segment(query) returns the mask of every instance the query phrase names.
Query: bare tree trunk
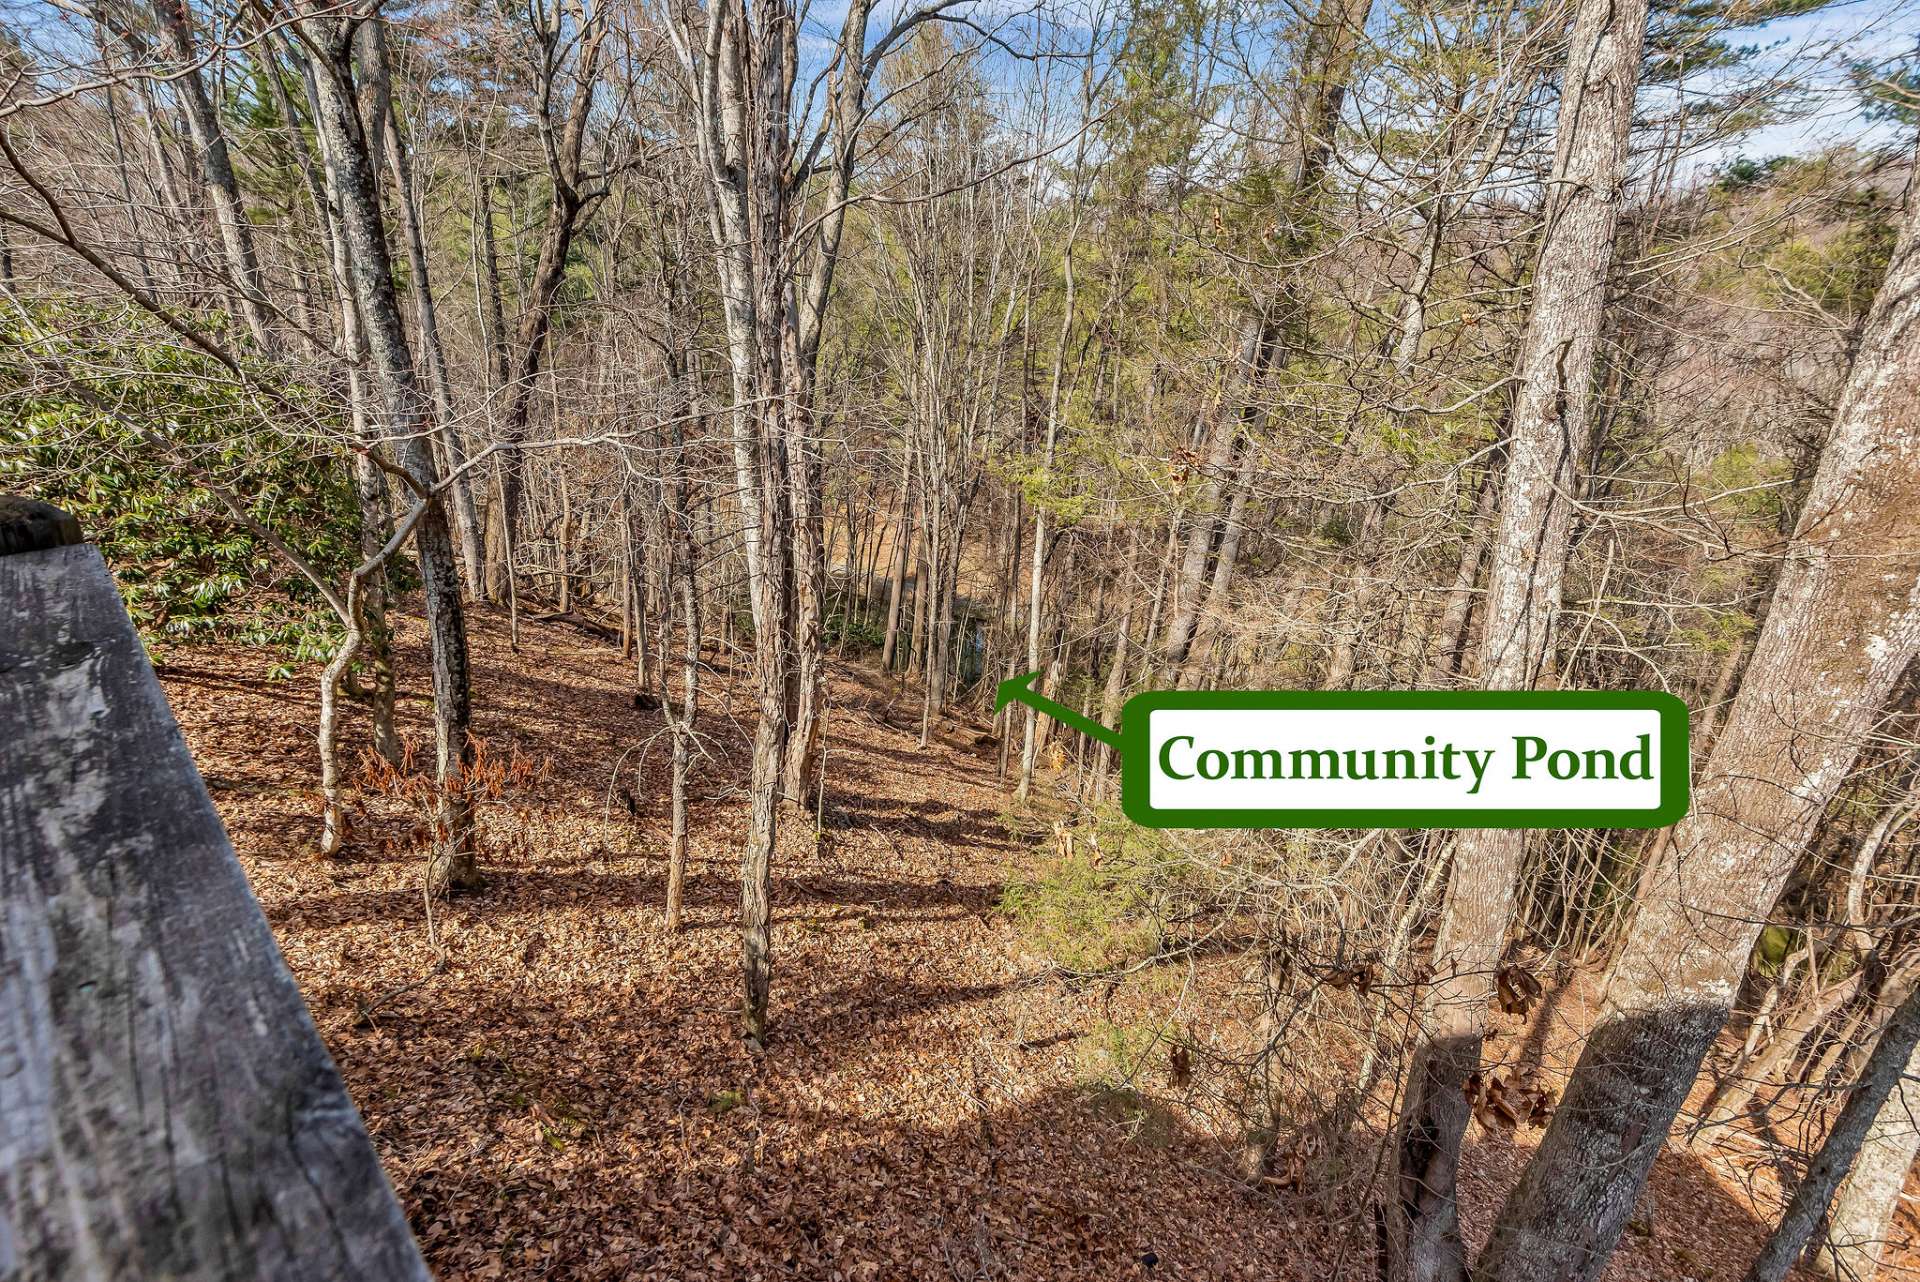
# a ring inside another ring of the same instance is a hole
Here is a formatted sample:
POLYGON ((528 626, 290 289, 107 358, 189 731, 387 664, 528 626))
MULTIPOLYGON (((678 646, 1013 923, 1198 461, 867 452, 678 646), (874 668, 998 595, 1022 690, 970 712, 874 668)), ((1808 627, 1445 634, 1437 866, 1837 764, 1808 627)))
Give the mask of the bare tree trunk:
POLYGON ((1709 1127, 1738 1117, 1758 1090, 1777 1079, 1827 1019, 1858 995, 1865 970, 1857 970, 1793 1011, 1763 1054, 1749 1064, 1739 1059, 1729 1068, 1722 1086, 1703 1103, 1700 1126, 1709 1127))
MULTIPOLYGON (((427 415, 400 316, 367 138, 355 104, 350 25, 330 18, 310 17, 301 20, 321 56, 315 78, 319 106, 317 126, 325 140, 329 188, 338 207, 351 258, 355 294, 375 370, 385 398, 387 436, 394 441, 402 470, 423 498, 433 493, 440 482, 425 432, 427 415)), ((422 575, 433 672, 438 801, 428 873, 429 893, 478 886, 480 879, 474 848, 467 770, 472 758, 470 685, 466 634, 456 562, 444 509, 436 496, 417 525, 414 540, 422 575)))
POLYGON ((489 369, 493 390, 500 390, 506 387, 511 377, 502 292, 491 200, 492 178, 484 173, 476 176, 474 185, 476 220, 479 232, 481 265, 485 287, 481 292, 481 306, 489 352, 489 369))
MULTIPOLYGON (((368 578, 362 604, 363 634, 358 650, 364 650, 364 683, 357 681, 351 666, 342 670, 343 684, 368 705, 374 750, 385 760, 398 765, 404 754, 395 726, 396 681, 392 655, 393 629, 389 621, 389 578, 384 564, 368 578)), ((392 520, 388 479, 370 452, 378 448, 369 426, 363 423, 356 439, 369 442, 367 449, 355 456, 352 467, 359 522, 359 549, 363 560, 377 555, 384 542, 392 520)), ((357 378, 349 393, 357 400, 364 400, 365 394, 357 378)))
MULTIPOLYGON (((392 517, 387 478, 372 454, 380 445, 372 425, 363 366, 368 353, 355 292, 351 251, 337 200, 329 195, 327 179, 316 168, 276 65, 267 78, 289 123, 296 160, 304 176, 317 219, 326 235, 327 260, 337 300, 340 342, 348 358, 348 396, 354 441, 365 447, 354 452, 351 468, 359 525, 359 547, 363 561, 375 563, 361 583, 357 603, 361 622, 354 656, 339 671, 332 695, 343 687, 368 703, 375 751, 387 762, 399 764, 404 753, 394 726, 395 689, 391 629, 387 620, 388 574, 384 559, 379 557, 392 517), (366 685, 356 681, 352 664, 360 659, 364 651, 366 685)), ((322 114, 316 72, 291 41, 286 47, 299 73, 311 117, 317 121, 322 114)), ((316 131, 323 158, 330 157, 328 136, 316 131)), ((335 731, 324 732, 322 744, 330 744, 335 731)), ((323 682, 323 706, 329 694, 323 682)))
MULTIPOLYGON (((636 518, 628 498, 627 486, 623 485, 613 514, 615 527, 621 531, 621 552, 617 572, 620 607, 619 636, 621 659, 631 658, 636 647, 646 649, 646 628, 643 605, 639 600, 637 589, 638 571, 635 563, 638 558, 633 535, 636 518)), ((636 689, 644 689, 644 685, 636 680, 636 689)), ((670 598, 663 609, 671 609, 670 598)))
MULTIPOLYGON (((833 127, 822 210, 803 239, 812 249, 811 269, 801 274, 790 265, 778 326, 783 345, 781 394, 786 396, 793 565, 791 729, 782 784, 799 804, 815 786, 822 751, 825 701, 824 623, 826 574, 823 528, 824 484, 814 408, 817 368, 826 311, 836 273, 862 123, 867 114, 866 97, 870 65, 864 55, 872 0, 852 0, 843 19, 828 111, 833 127)), ((792 163, 788 126, 790 79, 782 86, 762 86, 773 112, 767 124, 778 127, 778 147, 766 150, 784 166, 792 163)), ((792 26, 798 19, 788 9, 776 8, 773 16, 787 62, 797 61, 792 26)), ((805 173, 791 178, 783 168, 776 177, 789 194, 807 189, 805 173)), ((763 18, 762 39, 770 34, 763 18)))
POLYGON ((910 679, 918 680, 923 677, 929 637, 929 602, 931 526, 937 517, 927 496, 923 493, 921 519, 915 529, 915 559, 912 624, 909 636, 906 671, 910 679))
POLYGON ((760 108, 756 95, 776 95, 784 85, 779 35, 749 30, 745 12, 714 6, 705 11, 705 27, 673 28, 683 62, 695 76, 698 104, 696 138, 708 181, 716 262, 732 377, 732 448, 754 631, 753 666, 758 714, 750 765, 748 837, 741 864, 743 1026, 749 1046, 766 1044, 771 977, 771 875, 778 820, 778 789, 787 733, 786 503, 788 490, 783 412, 785 383, 778 370, 782 347, 774 318, 784 291, 762 271, 766 253, 784 241, 789 210, 782 166, 787 158, 784 137, 771 137, 787 123, 783 104, 772 102, 772 116, 749 128, 749 107, 760 108))
POLYGON ((1427 655, 1428 680, 1459 674, 1465 659, 1477 583, 1493 531, 1495 507, 1499 491, 1497 478, 1500 466, 1500 455, 1489 456, 1469 519, 1467 537, 1439 619, 1436 623, 1427 655))
POLYGON ((190 14, 185 0, 155 0, 154 9, 169 54, 183 64, 183 69, 171 77, 182 103, 196 152, 204 191, 214 211, 223 250, 238 293, 243 320, 261 351, 272 353, 278 349, 269 326, 269 306, 252 233, 217 110, 206 89, 193 39, 190 14))
MULTIPOLYGON (((1054 465, 1061 424, 1062 403, 1069 339, 1075 319, 1077 292, 1074 250, 1080 228, 1079 186, 1077 178, 1084 155, 1084 141, 1076 146, 1073 214, 1063 253, 1064 282, 1061 321, 1056 343, 1049 393, 1043 467, 1050 470, 1054 465)), ((1044 574, 1049 547, 1045 507, 1035 506, 1029 587, 1026 671, 1039 669, 1041 629, 1044 598, 1044 574)), ((1024 735, 1020 775, 1015 796, 1023 802, 1029 799, 1042 731, 1036 708, 1025 703, 1024 735)), ((1051 664, 1046 681, 1046 693, 1054 693, 1053 670, 1051 664)))
MULTIPOLYGON (((1119 720, 1127 679, 1133 620, 1138 593, 1133 589, 1142 545, 1137 536, 1131 541, 1126 567, 1119 586, 1123 604, 1115 630, 1102 701, 1102 723, 1113 727, 1119 720)), ((1113 759, 1113 750, 1109 744, 1102 742, 1097 746, 1094 766, 1096 800, 1104 796, 1113 759)))
POLYGON ((1810 1167, 1798 1185, 1780 1221, 1746 1276, 1746 1282, 1782 1282, 1823 1218, 1841 1182, 1847 1178, 1869 1134, 1884 1113, 1920 1043, 1920 983, 1910 988, 1876 1043, 1860 1082, 1853 1088, 1810 1167))
MULTIPOLYGON (((1034 517, 1033 544, 1028 596, 1027 632, 1025 672, 1034 672, 1040 668, 1042 619, 1044 601, 1044 573, 1047 549, 1046 515, 1043 508, 1036 507, 1034 517)), ((1039 725, 1035 708, 1030 704, 1024 704, 1024 733, 1019 779, 1016 788, 1016 798, 1024 802, 1029 798, 1039 749, 1039 725)), ((1047 457, 1050 466, 1054 441, 1053 426, 1049 425, 1047 457)), ((1050 695, 1055 692, 1049 684, 1042 692, 1050 695)))
POLYGON ((322 674, 317 732, 321 773, 322 812, 322 834, 317 849, 321 857, 330 858, 339 854, 345 844, 347 825, 343 805, 338 754, 338 696, 344 679, 360 648, 363 634, 360 609, 361 581, 349 580, 345 599, 348 609, 345 638, 322 674))
MULTIPOLYGON (((661 704, 672 738, 671 825, 665 915, 668 932, 680 929, 688 850, 688 779, 697 730, 702 624, 697 578, 699 550, 692 522, 685 419, 692 397, 685 397, 676 406, 667 455, 669 470, 661 489, 668 506, 662 587, 659 676, 661 704), (673 602, 677 594, 681 635, 681 691, 677 710, 667 687, 673 602)), ((688 381, 683 368, 671 372, 683 384, 688 381)))
POLYGON ((1229 495, 1241 492, 1241 440, 1249 399, 1268 366, 1277 343, 1277 329, 1269 317, 1249 316, 1243 321, 1237 339, 1234 371, 1204 459, 1201 483, 1188 519, 1188 528, 1173 591, 1174 607, 1159 646, 1163 662, 1176 672, 1184 668, 1205 603, 1204 590, 1220 524, 1231 505, 1229 495))
POLYGON ((1724 1022, 1754 938, 1902 672, 1920 650, 1920 528, 1910 519, 1920 500, 1920 203, 1909 199, 1886 278, 1878 293, 1745 679, 1695 792, 1693 806, 1643 890, 1643 906, 1617 964, 1599 1020, 1542 1143, 1501 1213, 1480 1269, 1493 1282, 1590 1279, 1599 1275, 1708 1048, 1724 1022))
POLYGON ((1387 500, 1365 502, 1361 528, 1353 544, 1357 562, 1350 572, 1351 602, 1336 610, 1335 634, 1327 668, 1321 685, 1327 690, 1344 690, 1352 684, 1356 669, 1360 642, 1373 608, 1377 586, 1384 577, 1384 569, 1370 560, 1384 529, 1387 513, 1387 500))
POLYGON ((1843 899, 1845 918, 1846 944, 1863 955, 1873 947, 1868 931, 1867 884, 1877 859, 1892 837, 1912 821, 1920 810, 1920 778, 1910 777, 1904 784, 1898 800, 1885 807, 1858 845, 1848 872, 1843 899))
MULTIPOLYGON (((121 197, 125 205, 130 226, 136 238, 143 238, 145 234, 139 205, 134 197, 131 161, 122 124, 118 93, 110 83, 105 90, 105 104, 121 197)), ((15 280, 10 245, 6 237, 4 227, 0 225, 0 284, 11 286, 15 280)), ((275 76, 272 84, 279 100, 289 133, 297 133, 295 120, 284 84, 275 76)), ((110 61, 104 26, 97 18, 93 25, 94 45, 104 68, 110 61)), ((154 287, 153 275, 145 256, 140 256, 138 266, 142 287, 151 293, 154 287)))
POLYGON ((573 577, 571 559, 571 533, 573 522, 570 489, 565 469, 556 469, 556 487, 558 494, 559 520, 554 550, 555 566, 556 608, 563 615, 570 613, 573 603, 573 577))
MULTIPOLYGON (((1494 541, 1483 647, 1483 682, 1488 689, 1528 689, 1551 669, 1553 624, 1560 607, 1573 517, 1570 501, 1577 468, 1587 454, 1592 421, 1591 388, 1645 31, 1646 0, 1580 0, 1575 14, 1547 205, 1548 229, 1535 272, 1533 301, 1517 370, 1522 383, 1514 409, 1499 529, 1494 541)), ((1477 829, 1461 832, 1433 951, 1434 980, 1423 997, 1420 1028, 1399 1125, 1398 1180, 1400 1268, 1410 1282, 1454 1282, 1465 1277, 1465 1255, 1458 1229, 1457 1170, 1469 1112, 1465 1084, 1481 1067, 1486 1011, 1502 954, 1526 844, 1524 830, 1477 829)))
POLYGON ((777 423, 757 431, 753 481, 758 491, 760 570, 751 576, 754 624, 754 669, 758 714, 750 770, 748 841, 742 868, 743 1016, 746 1039, 755 1048, 764 1046, 767 1035, 772 966, 771 947, 772 860, 777 833, 780 774, 789 726, 787 719, 787 620, 783 458, 777 423))
MULTIPOLYGON (((671 710, 664 687, 668 665, 666 647, 662 646, 661 661, 663 708, 667 708, 672 737, 671 824, 665 915, 668 932, 678 931, 681 923, 688 851, 688 781, 698 714, 698 688, 701 636, 701 619, 697 591, 690 562, 684 561, 669 592, 677 589, 682 633, 681 698, 677 712, 671 710)), ((664 642, 672 611, 661 609, 664 642)))
POLYGON ((780 786, 794 764, 805 778, 816 758, 821 672, 819 612, 823 580, 818 469, 813 460, 812 382, 862 123, 868 73, 885 48, 866 53, 870 0, 852 0, 826 71, 828 128, 802 155, 795 136, 813 127, 793 101, 800 65, 800 15, 789 0, 755 0, 750 6, 692 5, 667 23, 667 34, 692 91, 687 104, 707 194, 733 387, 733 452, 754 618, 754 668, 759 709, 749 786, 749 834, 742 861, 743 1017, 749 1045, 765 1045, 771 974, 771 873, 780 786), (821 191, 826 205, 796 237, 795 203, 809 190, 821 191), (797 757, 788 758, 789 706, 808 720, 797 757), (802 272, 796 256, 811 255, 811 269, 802 272))
POLYGON ((1211 656, 1216 639, 1222 630, 1237 566, 1239 551, 1246 525, 1246 514, 1253 478, 1251 462, 1244 462, 1236 471, 1227 510, 1221 520, 1221 531, 1205 602, 1194 632, 1195 640, 1181 666, 1179 686, 1192 689, 1200 683, 1204 665, 1211 656))
POLYGON ((787 423, 791 574, 789 732, 782 772, 782 793, 795 804, 803 806, 813 792, 823 733, 825 566, 821 496, 823 483, 818 444, 813 432, 811 375, 799 366, 799 353, 790 346, 783 363, 798 385, 791 390, 787 423))
POLYGON ((892 671, 897 657, 905 582, 914 525, 911 488, 913 456, 912 444, 908 441, 903 448, 900 519, 894 533, 894 555, 889 584, 888 608, 881 664, 883 671, 892 671))
POLYGON ((1892 1225, 1908 1174, 1920 1153, 1920 1054, 1913 1053, 1866 1134, 1849 1172, 1833 1197, 1820 1238, 1802 1263, 1820 1274, 1847 1282, 1871 1282, 1883 1260, 1884 1249, 1892 1240, 1892 1225))
MULTIPOLYGON (((1231 375, 1208 439, 1201 487, 1195 502, 1174 591, 1175 607, 1161 645, 1163 661, 1182 674, 1182 686, 1198 684, 1209 654, 1193 655, 1195 636, 1204 612, 1223 608, 1234 574, 1251 465, 1249 433, 1266 418, 1257 396, 1268 375, 1307 343, 1308 307, 1295 281, 1278 293, 1254 300, 1240 323, 1231 375), (1190 655, 1200 667, 1186 672, 1190 655), (1201 587, 1213 580, 1204 598, 1201 587)), ((1280 241, 1283 259, 1305 256, 1315 243, 1325 176, 1354 61, 1372 8, 1372 0, 1322 0, 1307 27, 1293 109, 1293 151, 1287 228, 1280 241)))
MULTIPOLYGON (((552 122, 543 116, 541 125, 548 136, 549 176, 552 196, 529 292, 519 320, 508 382, 500 438, 509 448, 502 458, 502 500, 497 516, 502 544, 517 543, 524 496, 523 460, 517 446, 524 442, 531 417, 532 403, 571 246, 585 211, 597 195, 583 190, 582 158, 599 57, 609 27, 596 9, 581 36, 575 67, 573 95, 557 138, 552 136, 552 122)), ((556 31, 543 66, 550 96, 558 73, 556 31)), ((503 595, 503 584, 489 583, 489 596, 497 600, 503 595)))
POLYGON ((453 403, 445 350, 440 329, 421 210, 415 191, 409 152, 392 104, 391 71, 384 16, 367 20, 358 33, 367 55, 363 61, 390 170, 407 254, 417 324, 436 415, 435 430, 453 478, 451 482, 453 523, 458 536, 468 596, 476 601, 482 596, 484 557, 470 471, 464 467, 467 456, 453 403))
POLYGON ((1414 278, 1407 286, 1407 296, 1399 322, 1393 354, 1396 369, 1403 377, 1416 367, 1427 321, 1427 295, 1432 283, 1444 238, 1446 205, 1444 195, 1436 195, 1427 210, 1414 278))

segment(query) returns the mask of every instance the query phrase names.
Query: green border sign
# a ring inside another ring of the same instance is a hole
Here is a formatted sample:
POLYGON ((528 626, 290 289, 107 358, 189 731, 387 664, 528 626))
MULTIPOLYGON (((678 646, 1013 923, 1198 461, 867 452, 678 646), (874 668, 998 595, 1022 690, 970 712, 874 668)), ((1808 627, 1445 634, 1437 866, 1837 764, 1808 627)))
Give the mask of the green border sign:
POLYGON ((1139 694, 1125 704, 1120 734, 1123 811, 1134 822, 1153 828, 1654 828, 1672 824, 1686 813, 1689 801, 1689 715, 1684 702, 1662 692, 1574 691, 1164 691, 1139 694), (1150 803, 1152 770, 1149 724, 1152 712, 1165 709, 1295 710, 1299 709, 1486 710, 1647 710, 1659 713, 1659 805, 1650 809, 1453 809, 1156 808, 1150 803))

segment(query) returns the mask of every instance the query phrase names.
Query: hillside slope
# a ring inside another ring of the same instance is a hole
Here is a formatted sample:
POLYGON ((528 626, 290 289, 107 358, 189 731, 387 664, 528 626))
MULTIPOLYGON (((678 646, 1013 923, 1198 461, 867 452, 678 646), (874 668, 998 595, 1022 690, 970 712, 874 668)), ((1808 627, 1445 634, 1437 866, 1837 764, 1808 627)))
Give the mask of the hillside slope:
MULTIPOLYGON (((489 890, 427 912, 405 803, 373 794, 346 861, 317 863, 309 853, 317 827, 309 681, 266 679, 274 660, 255 650, 181 651, 161 676, 250 877, 434 1267, 445 1280, 495 1278, 1371 1278, 1370 1227, 1354 1207, 1235 1182, 1230 1142, 1187 1127, 1174 1080, 1156 1063, 1123 1107, 1086 1085, 1083 1047, 1101 1012, 1028 955, 995 907, 1004 881, 1040 858, 1003 816, 1007 796, 965 729, 921 752, 906 729, 918 712, 879 678, 846 669, 835 685, 822 839, 816 845, 811 815, 789 822, 778 873, 774 1046, 756 1057, 735 1037, 737 873, 748 700, 717 677, 705 723, 713 756, 696 774, 687 929, 664 936, 665 764, 659 715, 632 708, 630 669, 609 646, 560 626, 525 625, 522 655, 508 651, 503 620, 480 611, 473 619, 479 729, 490 754, 525 777, 485 810, 489 890)), ((1653 1189, 1651 1235, 1628 1237, 1609 1277, 1735 1279, 1762 1231, 1744 1192, 1671 1151, 1653 1189)), ((416 631, 400 639, 405 731, 425 759, 424 658, 416 631)), ((1490 1139, 1475 1146, 1473 1204, 1517 1172, 1522 1150, 1490 1139)))

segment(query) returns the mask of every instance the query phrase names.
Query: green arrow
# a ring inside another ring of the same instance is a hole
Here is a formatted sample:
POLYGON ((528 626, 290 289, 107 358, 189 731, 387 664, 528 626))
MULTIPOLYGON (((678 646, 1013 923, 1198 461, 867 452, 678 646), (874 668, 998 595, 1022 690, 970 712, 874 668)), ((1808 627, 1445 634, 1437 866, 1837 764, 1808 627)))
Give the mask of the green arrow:
POLYGON ((1032 684, 1042 673, 1038 670, 1004 680, 997 685, 995 712, 999 712, 1010 700, 1023 703, 1119 751, 1122 741, 1118 733, 1072 709, 1039 694, 1032 689, 1032 684))

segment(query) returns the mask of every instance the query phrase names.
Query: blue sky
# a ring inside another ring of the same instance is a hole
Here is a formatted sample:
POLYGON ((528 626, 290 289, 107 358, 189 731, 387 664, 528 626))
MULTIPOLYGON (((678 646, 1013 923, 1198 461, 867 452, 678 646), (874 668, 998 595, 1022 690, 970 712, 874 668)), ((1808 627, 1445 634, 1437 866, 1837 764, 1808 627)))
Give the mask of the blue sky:
MULTIPOLYGON (((1688 168, 1708 167, 1742 155, 1756 158, 1812 152, 1834 144, 1885 145, 1900 140, 1900 126, 1866 120, 1846 69, 1855 62, 1881 60, 1911 52, 1920 38, 1920 0, 1839 0, 1819 11, 1758 26, 1742 42, 1762 50, 1742 76, 1751 76, 1755 69, 1787 77, 1808 87, 1807 99, 1794 120, 1761 128, 1734 141, 1695 154, 1688 168)), ((0 0, 0 20, 49 53, 68 44, 66 26, 48 0, 0 0)), ((801 0, 806 16, 802 39, 815 58, 825 55, 845 13, 846 0, 801 0)), ((1008 22, 1019 32, 1037 0, 973 0, 958 10, 988 27, 1008 22)), ((876 0, 870 32, 876 40, 900 12, 925 0, 876 0)), ((1074 31, 1073 16, 1104 0, 1038 0, 1051 13, 1066 20, 1063 31, 1074 31)), ((1021 68, 1020 80, 1034 71, 1030 64, 1021 68)), ((1376 3, 1376 20, 1387 6, 1376 3)))
MULTIPOLYGON (((1920 0, 1838 0, 1813 13, 1773 21, 1740 34, 1732 43, 1757 49, 1756 56, 1734 75, 1749 85, 1758 76, 1776 76, 1802 87, 1805 92, 1792 109, 1793 118, 1694 152, 1683 167, 1697 172, 1743 155, 1759 159, 1785 154, 1805 154, 1838 144, 1887 145, 1901 141, 1901 126, 1867 120, 1848 72, 1857 61, 1881 61, 1910 53, 1920 39, 1920 0)), ((845 0, 802 0, 808 14, 803 38, 814 57, 825 54, 845 12, 845 0)), ((1022 30, 1022 18, 1032 13, 1035 0, 974 0, 958 9, 988 28, 1009 20, 1030 41, 1031 29, 1022 30)), ((1062 33, 1081 34, 1072 17, 1102 4, 1101 0, 1036 0, 1048 12, 1062 21, 1062 33)), ((897 14, 926 0, 876 0, 870 32, 876 40, 897 14)), ((1716 88, 1712 74, 1701 74, 1689 89, 1702 94, 1716 88)), ((1393 0, 1375 0, 1374 23, 1383 25, 1393 0)), ((1011 74, 1006 87, 1012 88, 1034 72, 1030 64, 1011 74)), ((1283 10, 1274 2, 1265 10, 1271 18, 1283 10)), ((1658 102, 1642 101, 1645 108, 1659 112, 1658 102)), ((999 65, 1001 59, 989 54, 987 66, 999 65)), ((1666 90, 1648 90, 1649 98, 1666 90)))
POLYGON ((1851 0, 1805 15, 1775 21, 1756 29, 1748 43, 1761 47, 1761 66, 1807 80, 1812 89, 1806 117, 1758 130, 1721 151, 1725 158, 1741 155, 1757 158, 1809 152, 1842 142, 1881 146, 1898 140, 1899 126, 1865 120, 1858 94, 1847 79, 1846 68, 1858 60, 1879 61, 1911 52, 1920 36, 1920 6, 1913 0, 1851 0))

